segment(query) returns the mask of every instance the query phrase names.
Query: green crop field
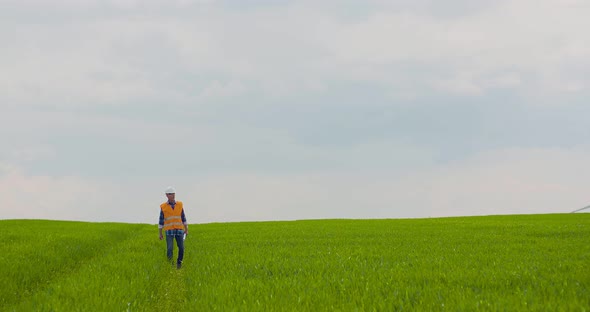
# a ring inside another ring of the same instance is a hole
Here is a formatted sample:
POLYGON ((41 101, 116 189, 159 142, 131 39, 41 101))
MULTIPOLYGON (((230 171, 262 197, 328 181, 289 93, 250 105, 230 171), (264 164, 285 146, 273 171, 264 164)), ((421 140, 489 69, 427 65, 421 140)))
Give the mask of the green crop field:
POLYGON ((532 310, 537 311, 590 311, 590 214, 551 214, 547 215, 527 215, 389 220, 317 220, 273 222, 218 223, 191 225, 187 240, 184 267, 178 270, 166 261, 164 240, 159 242, 156 225, 28 220, 0 220, 0 311, 274 311, 413 311, 417 310, 462 311, 532 310))

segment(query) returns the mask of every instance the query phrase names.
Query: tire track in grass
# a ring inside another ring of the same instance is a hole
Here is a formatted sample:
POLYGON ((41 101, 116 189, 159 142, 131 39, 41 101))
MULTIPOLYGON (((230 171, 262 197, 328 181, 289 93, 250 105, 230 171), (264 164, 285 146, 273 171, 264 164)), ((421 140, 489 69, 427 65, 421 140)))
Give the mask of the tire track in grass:
MULTIPOLYGON (((21 248, 4 256, 16 260, 3 266, 2 270, 7 270, 7 274, 0 280, 3 285, 13 285, 2 288, 1 295, 0 306, 0 311, 26 300, 37 293, 45 290, 54 282, 76 273, 88 263, 101 256, 124 241, 130 238, 129 232, 115 224, 112 228, 105 224, 97 224, 80 222, 35 220, 30 222, 36 225, 34 233, 28 233, 27 239, 21 242, 21 248), (116 236, 121 240, 114 244, 104 244, 116 236)), ((9 230, 13 226, 19 226, 20 222, 2 222, 5 230, 9 230)), ((1 260, 0 264, 4 264, 1 260)))
MULTIPOLYGON (((188 254, 190 254, 190 245, 188 249, 185 243, 185 249, 183 266, 180 270, 176 268, 176 261, 169 262, 163 258, 161 268, 161 272, 158 278, 160 282, 155 293, 156 300, 152 303, 153 311, 182 311, 188 301, 188 287, 186 280, 190 272, 188 265, 191 265, 186 260, 188 254)), ((174 254, 174 260, 178 255, 178 250, 175 243, 174 254)), ((165 253, 165 242, 161 253, 165 253)))
POLYGON ((155 287, 159 281, 160 270, 156 268, 156 262, 154 258, 156 244, 150 243, 154 241, 153 229, 143 226, 135 227, 128 238, 109 245, 107 252, 86 262, 81 268, 52 282, 48 287, 38 291, 18 304, 11 307, 8 311, 125 311, 144 311, 149 310, 149 305, 143 304, 149 301, 150 294, 155 292, 155 287))
MULTIPOLYGON (((102 242, 100 252, 96 252, 90 257, 85 258, 78 262, 76 266, 70 269, 52 277, 45 285, 37 288, 21 298, 9 306, 5 307, 6 311, 27 311, 50 310, 55 311, 66 310, 70 310, 75 306, 79 305, 78 297, 87 298, 84 293, 88 288, 93 286, 94 281, 88 278, 90 271, 95 276, 100 276, 93 272, 96 268, 101 269, 113 263, 104 263, 104 258, 110 258, 124 250, 124 247, 138 236, 132 233, 136 231, 121 231, 119 239, 112 243, 102 242), (66 301, 57 303, 55 298, 66 299, 66 301), (68 305, 68 301, 73 301, 76 305, 68 305), (79 286, 86 282, 82 288, 79 286)), ((108 285, 105 283, 100 284, 106 289, 108 285)), ((131 227, 139 230, 142 226, 136 227, 131 227)))
POLYGON ((165 265, 160 276, 161 283, 157 289, 156 295, 158 299, 156 302, 154 311, 181 311, 186 300, 188 291, 185 281, 185 274, 184 269, 176 269, 175 265, 165 265))

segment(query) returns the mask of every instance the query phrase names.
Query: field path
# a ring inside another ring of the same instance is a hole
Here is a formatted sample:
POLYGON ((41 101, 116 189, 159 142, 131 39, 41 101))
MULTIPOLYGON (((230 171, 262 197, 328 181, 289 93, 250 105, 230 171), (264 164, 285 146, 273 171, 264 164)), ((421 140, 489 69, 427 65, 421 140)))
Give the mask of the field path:
POLYGON ((156 295, 158 299, 155 304, 155 311, 181 311, 184 304, 189 293, 185 282, 186 278, 186 269, 176 269, 175 265, 169 264, 171 265, 165 265, 157 279, 162 282, 157 287, 156 295))

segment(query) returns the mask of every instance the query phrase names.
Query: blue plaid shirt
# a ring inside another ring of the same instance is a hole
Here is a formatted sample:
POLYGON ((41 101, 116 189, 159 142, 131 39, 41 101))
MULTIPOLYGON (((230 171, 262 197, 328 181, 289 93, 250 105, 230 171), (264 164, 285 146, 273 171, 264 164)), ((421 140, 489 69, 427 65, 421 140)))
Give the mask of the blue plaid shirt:
POLYGON ((183 236, 184 232, 184 230, 180 229, 175 229, 171 230, 166 230, 165 232, 167 236, 183 236))

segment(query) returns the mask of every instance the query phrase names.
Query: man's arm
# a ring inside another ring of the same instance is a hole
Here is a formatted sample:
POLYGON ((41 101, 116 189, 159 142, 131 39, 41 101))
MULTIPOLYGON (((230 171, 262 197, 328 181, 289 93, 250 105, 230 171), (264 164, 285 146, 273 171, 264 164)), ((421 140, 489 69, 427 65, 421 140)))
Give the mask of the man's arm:
POLYGON ((187 223, 184 211, 184 210, 183 208, 181 215, 181 217, 185 231, 186 234, 188 234, 188 223, 187 223))
POLYGON ((164 214, 162 210, 161 209, 160 213, 158 229, 159 229, 159 239, 161 240, 163 239, 163 235, 162 231, 164 224, 164 214))

